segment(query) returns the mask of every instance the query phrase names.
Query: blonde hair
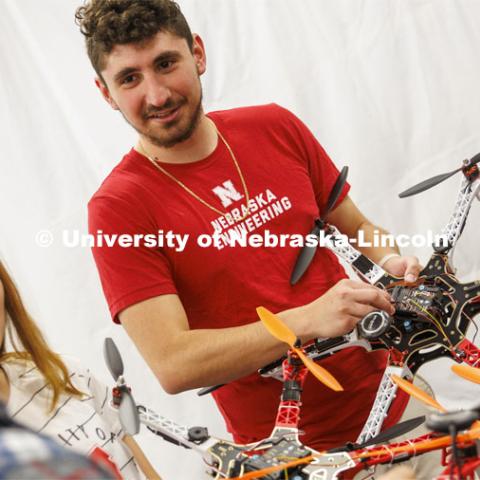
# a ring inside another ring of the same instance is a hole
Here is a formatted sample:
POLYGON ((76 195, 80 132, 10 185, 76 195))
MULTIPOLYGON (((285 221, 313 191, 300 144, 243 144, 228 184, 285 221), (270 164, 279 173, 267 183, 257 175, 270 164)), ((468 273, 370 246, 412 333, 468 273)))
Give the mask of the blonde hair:
POLYGON ((14 359, 18 359, 33 362, 50 385, 53 394, 51 405, 51 411, 55 408, 60 395, 63 393, 81 396, 84 395, 72 384, 68 370, 59 355, 50 349, 42 333, 29 314, 24 306, 18 291, 6 268, 0 260, 0 281, 3 286, 5 301, 6 319, 5 331, 13 347, 14 352, 6 352, 5 345, 6 334, 0 347, 0 363, 14 359), (17 341, 21 344, 19 349, 17 341))

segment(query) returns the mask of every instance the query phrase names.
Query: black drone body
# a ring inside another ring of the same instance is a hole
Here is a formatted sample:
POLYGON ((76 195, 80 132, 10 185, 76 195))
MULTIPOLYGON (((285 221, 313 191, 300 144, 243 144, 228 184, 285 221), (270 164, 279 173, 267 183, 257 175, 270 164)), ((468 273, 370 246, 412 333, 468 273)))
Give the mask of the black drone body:
POLYGON ((444 253, 434 253, 414 284, 408 284, 389 274, 385 274, 375 285, 389 292, 396 311, 393 317, 378 314, 376 319, 374 314, 362 320, 358 326, 359 335, 368 339, 373 349, 386 348, 391 351, 391 364, 405 363, 414 374, 422 364, 443 356, 450 357, 457 361, 474 365, 480 358, 476 347, 466 339, 467 330, 474 316, 480 312, 480 282, 476 281, 463 284, 458 281, 448 263, 448 256, 444 253))

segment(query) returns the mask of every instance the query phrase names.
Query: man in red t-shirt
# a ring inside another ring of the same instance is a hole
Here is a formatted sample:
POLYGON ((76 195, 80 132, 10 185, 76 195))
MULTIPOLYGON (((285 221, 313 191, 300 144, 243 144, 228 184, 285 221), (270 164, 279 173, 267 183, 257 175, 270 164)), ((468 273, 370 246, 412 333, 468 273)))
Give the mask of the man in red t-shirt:
MULTIPOLYGON (((262 305, 277 313, 302 341, 345 334, 366 314, 379 308, 394 313, 387 294, 371 285, 348 279, 334 254, 320 248, 304 278, 293 287, 288 282, 299 249, 292 246, 228 246, 226 240, 231 234, 291 235, 308 233, 325 204, 339 172, 309 130, 293 114, 273 104, 204 114, 200 78, 207 66, 201 37, 192 35, 176 4, 168 0, 126 0, 115 2, 94 0, 77 10, 77 19, 86 38, 88 53, 98 76, 96 83, 106 101, 123 115, 139 134, 138 143, 113 170, 89 203, 89 227, 92 234, 129 235, 112 246, 96 246, 93 251, 113 320, 122 324, 167 392, 172 393, 220 383, 228 384, 213 394, 236 442, 250 442, 267 436, 272 429, 282 385, 276 380, 260 378, 256 370, 285 354, 286 346, 273 338, 256 318, 255 307, 262 305)), ((321 363, 343 384, 344 392, 334 393, 308 376, 304 390, 301 425, 305 443, 319 449, 356 439, 367 417, 385 365, 385 355, 352 348, 339 353, 321 363)), ((352 238, 362 229, 367 240, 372 238, 375 228, 348 197, 348 184, 328 220, 352 238)), ((389 248, 362 248, 364 253, 393 273, 414 282, 420 269, 417 258, 401 256, 389 248)), ((386 424, 398 422, 406 403, 405 395, 398 395, 386 424)))

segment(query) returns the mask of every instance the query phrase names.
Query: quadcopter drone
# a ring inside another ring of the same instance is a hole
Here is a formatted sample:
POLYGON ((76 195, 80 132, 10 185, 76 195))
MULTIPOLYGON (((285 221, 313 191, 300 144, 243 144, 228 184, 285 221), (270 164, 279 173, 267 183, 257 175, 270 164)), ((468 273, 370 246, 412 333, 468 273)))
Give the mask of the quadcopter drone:
MULTIPOLYGON (((234 478, 280 465, 287 459, 295 459, 309 458, 316 452, 300 443, 298 428, 303 383, 309 370, 320 380, 335 390, 342 390, 341 386, 331 374, 308 358, 299 346, 294 334, 273 315, 265 309, 259 308, 259 313, 268 329, 275 335, 290 344, 289 354, 283 363, 284 387, 279 405, 274 428, 270 436, 262 441, 246 445, 241 445, 211 437, 205 427, 185 428, 157 414, 153 410, 143 407, 137 407, 123 377, 123 362, 114 342, 109 338, 105 339, 104 351, 106 363, 117 384, 113 391, 114 405, 119 408, 119 414, 121 422, 127 432, 132 435, 138 434, 140 423, 145 424, 149 430, 170 442, 186 448, 195 450, 202 456, 207 468, 207 473, 215 479, 234 478)), ((285 467, 279 475, 267 476, 263 478, 295 478, 282 476, 286 473, 292 475, 303 468, 303 463, 298 466, 285 467)), ((316 478, 303 475, 299 479, 316 478)), ((400 434, 408 429, 400 427, 400 434)), ((395 435, 398 428, 393 431, 395 435)))
MULTIPOLYGON (((390 293, 395 312, 393 316, 383 311, 375 311, 364 317, 353 332, 344 336, 325 340, 318 339, 306 352, 314 359, 319 359, 336 351, 354 345, 359 345, 369 349, 388 349, 389 361, 380 385, 369 417, 357 441, 362 442, 378 434, 397 389, 390 376, 395 374, 408 379, 425 363, 440 357, 445 356, 472 366, 479 366, 480 350, 466 338, 467 329, 472 324, 474 316, 480 312, 480 280, 462 284, 456 277, 449 258, 464 228, 471 205, 475 197, 480 198, 480 174, 479 169, 480 153, 471 159, 464 161, 461 167, 451 172, 439 175, 424 181, 400 194, 401 198, 419 193, 432 187, 461 171, 463 176, 454 210, 441 235, 445 242, 433 245, 434 252, 414 283, 407 283, 400 278, 391 275, 348 243, 335 241, 340 237, 339 229, 327 222, 326 218, 338 199, 345 185, 348 168, 343 168, 332 190, 326 209, 321 218, 316 219, 314 227, 310 234, 319 237, 322 231, 327 234, 327 247, 348 263, 363 280, 390 293)), ((291 284, 297 283, 308 268, 317 249, 308 245, 303 248, 298 257, 291 276, 291 284)), ((278 376, 278 361, 261 369, 260 373, 267 376, 278 376)))
MULTIPOLYGON (((136 405, 123 377, 123 362, 114 342, 109 337, 105 341, 104 352, 107 365, 116 382, 113 392, 113 405, 118 408, 121 422, 126 432, 133 436, 139 432, 140 424, 144 424, 152 432, 166 440, 180 446, 198 451, 207 466, 207 474, 212 478, 233 480, 260 478, 268 480, 334 480, 380 464, 391 464, 434 450, 442 449, 446 473, 453 472, 455 468, 467 478, 473 478, 473 473, 480 464, 475 442, 480 436, 478 424, 479 411, 447 413, 430 418, 428 424, 435 433, 429 434, 403 442, 383 445, 399 435, 405 434, 424 422, 425 417, 420 417, 400 423, 362 444, 349 444, 323 452, 318 452, 300 443, 298 426, 300 413, 302 387, 308 371, 335 391, 343 389, 334 377, 307 356, 295 336, 279 318, 261 306, 257 311, 265 327, 278 339, 289 344, 290 348, 283 362, 283 389, 273 430, 269 437, 256 443, 241 445, 210 436, 206 428, 181 426, 147 408, 136 405), (453 455, 447 450, 452 445, 453 455)), ((409 393, 443 411, 442 407, 415 386, 395 376, 393 380, 409 393)))

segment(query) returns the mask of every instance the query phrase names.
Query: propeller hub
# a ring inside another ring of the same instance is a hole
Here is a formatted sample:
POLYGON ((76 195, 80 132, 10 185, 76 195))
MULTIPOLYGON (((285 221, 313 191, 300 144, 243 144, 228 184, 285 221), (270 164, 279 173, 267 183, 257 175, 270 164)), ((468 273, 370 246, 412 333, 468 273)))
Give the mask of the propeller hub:
POLYGON ((474 159, 470 160, 472 161, 467 161, 467 162, 462 169, 462 171, 466 178, 471 182, 475 181, 478 177, 479 179, 480 172, 478 167, 478 163, 473 161, 474 159))
POLYGON ((316 218, 314 222, 317 227, 322 230, 323 229, 327 226, 327 222, 324 220, 320 218, 316 218))

